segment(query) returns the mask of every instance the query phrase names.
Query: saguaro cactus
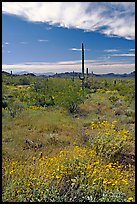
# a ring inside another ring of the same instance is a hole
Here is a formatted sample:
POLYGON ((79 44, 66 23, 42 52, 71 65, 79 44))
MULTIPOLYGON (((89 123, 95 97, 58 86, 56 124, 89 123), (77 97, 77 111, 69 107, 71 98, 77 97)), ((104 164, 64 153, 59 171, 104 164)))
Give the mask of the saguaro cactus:
POLYGON ((84 71, 84 46, 82 42, 82 76, 79 76, 80 80, 82 80, 82 88, 84 88, 84 78, 85 80, 84 71))
POLYGON ((91 74, 92 80, 92 86, 94 86, 94 75, 93 70, 91 74))
POLYGON ((73 70, 72 81, 74 81, 74 72, 73 70))
POLYGON ((86 79, 88 82, 88 68, 86 68, 86 79))
POLYGON ((117 81, 115 79, 113 83, 114 83, 115 86, 117 83, 117 81))
POLYGON ((84 46, 82 42, 82 75, 84 79, 84 46))

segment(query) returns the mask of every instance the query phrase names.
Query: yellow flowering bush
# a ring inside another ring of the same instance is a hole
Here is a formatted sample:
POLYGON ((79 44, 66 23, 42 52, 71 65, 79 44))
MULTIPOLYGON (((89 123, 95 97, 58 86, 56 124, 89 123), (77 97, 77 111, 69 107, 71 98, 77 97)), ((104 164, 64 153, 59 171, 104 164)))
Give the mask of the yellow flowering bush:
POLYGON ((110 159, 110 160, 116 156, 116 153, 123 152, 121 153, 125 153, 129 148, 129 144, 134 141, 133 133, 128 130, 124 128, 120 129, 117 124, 117 121, 115 120, 111 122, 111 123, 107 121, 96 121, 91 123, 90 127, 86 130, 86 134, 89 138, 89 145, 96 150, 98 154, 104 156, 108 159, 110 159))

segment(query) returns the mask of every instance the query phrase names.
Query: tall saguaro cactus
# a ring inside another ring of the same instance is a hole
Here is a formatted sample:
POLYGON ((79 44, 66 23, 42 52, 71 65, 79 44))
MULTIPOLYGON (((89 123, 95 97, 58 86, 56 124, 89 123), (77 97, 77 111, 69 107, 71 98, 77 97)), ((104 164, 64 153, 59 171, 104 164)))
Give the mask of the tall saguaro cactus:
POLYGON ((84 79, 84 46, 82 42, 82 75, 84 79))
POLYGON ((84 88, 84 78, 85 80, 84 71, 84 46, 82 42, 82 76, 79 76, 80 80, 82 80, 82 88, 84 88))

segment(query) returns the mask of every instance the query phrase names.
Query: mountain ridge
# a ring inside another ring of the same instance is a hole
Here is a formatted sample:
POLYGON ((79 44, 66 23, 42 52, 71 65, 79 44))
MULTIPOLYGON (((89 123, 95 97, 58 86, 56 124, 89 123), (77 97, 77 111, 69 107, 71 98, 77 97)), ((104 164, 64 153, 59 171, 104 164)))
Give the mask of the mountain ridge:
MULTIPOLYGON (((22 72, 17 72, 12 75, 25 75, 40 76, 45 76, 60 77, 73 77, 71 76, 77 77, 78 75, 78 78, 81 73, 79 72, 72 72, 56 73, 56 74, 52 72, 40 73, 30 72, 24 71, 20 71, 22 72)), ((135 77, 135 71, 133 71, 129 73, 119 74, 112 73, 102 74, 94 74, 94 76, 105 77, 135 77)), ((2 71, 2 75, 3 74, 11 75, 11 73, 4 71, 2 71)), ((89 77, 90 76, 93 74, 89 73, 89 77)))

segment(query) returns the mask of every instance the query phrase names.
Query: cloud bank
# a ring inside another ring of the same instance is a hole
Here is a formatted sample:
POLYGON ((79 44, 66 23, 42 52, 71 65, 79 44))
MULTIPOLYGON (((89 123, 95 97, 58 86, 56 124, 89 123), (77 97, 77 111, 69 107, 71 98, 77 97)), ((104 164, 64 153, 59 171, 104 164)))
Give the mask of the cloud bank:
MULTIPOLYGON (((68 61, 50 62, 29 62, 17 64, 3 64, 2 66, 2 70, 10 72, 12 69, 13 73, 21 71, 25 71, 38 73, 55 72, 53 73, 70 72, 74 71, 79 72, 81 72, 81 60, 77 60, 73 61, 68 61)), ((131 72, 135 70, 135 65, 134 63, 130 63, 108 62, 92 60, 85 60, 85 68, 87 67, 89 68, 89 72, 93 72, 92 71, 97 74, 103 74, 112 72, 115 73, 127 73, 131 72)))
POLYGON ((53 25, 68 28, 72 28, 81 29, 87 32, 92 32, 97 31, 111 37, 113 36, 122 37, 129 40, 135 40, 135 2, 2 2, 2 12, 5 13, 20 16, 24 18, 29 21, 35 22, 39 22, 48 23, 49 25, 53 25))

